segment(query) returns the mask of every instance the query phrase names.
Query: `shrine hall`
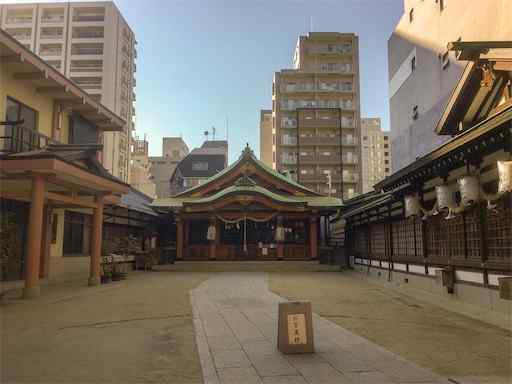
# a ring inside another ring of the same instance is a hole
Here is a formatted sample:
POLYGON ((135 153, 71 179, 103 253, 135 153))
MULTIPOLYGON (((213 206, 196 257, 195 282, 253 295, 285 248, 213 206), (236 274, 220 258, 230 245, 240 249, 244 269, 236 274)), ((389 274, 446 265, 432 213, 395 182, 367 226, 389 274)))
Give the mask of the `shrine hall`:
POLYGON ((202 184, 169 198, 156 199, 152 204, 153 208, 165 216, 166 224, 162 235, 176 239, 176 260, 300 260, 317 259, 319 242, 328 236, 328 217, 337 212, 342 205, 341 199, 324 196, 297 183, 289 177, 275 171, 256 158, 252 150, 247 146, 237 161, 202 184))

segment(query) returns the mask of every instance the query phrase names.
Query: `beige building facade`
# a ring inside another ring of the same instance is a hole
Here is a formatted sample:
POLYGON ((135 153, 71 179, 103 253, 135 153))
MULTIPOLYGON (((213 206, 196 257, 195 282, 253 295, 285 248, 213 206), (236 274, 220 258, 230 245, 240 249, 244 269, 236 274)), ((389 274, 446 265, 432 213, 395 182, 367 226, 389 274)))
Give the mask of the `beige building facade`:
POLYGON ((155 185, 156 191, 155 190, 157 198, 171 197, 170 184, 170 180, 179 162, 185 158, 189 153, 189 149, 187 145, 181 137, 164 137, 162 140, 162 156, 155 156, 149 157, 151 179, 155 185))
POLYGON ((260 160, 266 164, 274 169, 276 168, 275 159, 275 133, 272 126, 272 110, 260 110, 260 160))
POLYGON ((156 198, 156 188, 150 173, 150 165, 148 153, 148 142, 145 137, 142 139, 135 137, 133 141, 131 154, 130 167, 130 182, 132 187, 152 198, 156 198))
POLYGON ((358 37, 352 33, 322 32, 311 32, 306 36, 299 36, 293 60, 294 68, 282 70, 274 74, 272 98, 272 124, 273 134, 264 136, 266 146, 272 145, 275 136, 275 149, 273 146, 273 167, 281 172, 290 173, 293 178, 305 186, 318 192, 346 199, 352 197, 361 192, 360 131, 359 123, 360 119, 358 45, 358 37), (330 174, 331 183, 329 188, 329 178, 330 174))
POLYGON ((478 1, 456 0, 404 0, 404 13, 388 41, 388 53, 391 143, 393 155, 393 170, 397 171, 447 141, 449 137, 437 136, 434 130, 447 101, 462 73, 467 62, 456 60, 455 53, 447 51, 447 43, 458 41, 512 41, 512 2, 508 0, 492 0, 478 1))
MULTIPOLYGON (((135 74, 136 42, 134 34, 113 2, 62 2, 60 3, 41 3, 0 5, 0 27, 67 77, 127 122, 125 132, 103 133, 102 138, 104 148, 101 156, 102 164, 115 176, 129 183, 130 148, 135 112, 135 74)), ((40 90, 51 94, 51 89, 40 90)))
POLYGON ((374 185, 392 173, 391 162, 391 152, 389 136, 389 132, 386 132, 381 129, 381 118, 361 118, 361 149, 362 171, 362 182, 363 194, 372 190, 374 185))

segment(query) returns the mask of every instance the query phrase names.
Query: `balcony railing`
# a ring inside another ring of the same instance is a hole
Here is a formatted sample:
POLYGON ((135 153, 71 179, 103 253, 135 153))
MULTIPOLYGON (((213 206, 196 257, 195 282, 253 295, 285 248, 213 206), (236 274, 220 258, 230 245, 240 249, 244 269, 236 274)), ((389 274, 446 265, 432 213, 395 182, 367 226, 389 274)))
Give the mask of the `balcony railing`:
POLYGON ((23 121, 18 121, 14 122, 0 122, 0 153, 14 153, 25 152, 44 148, 50 144, 56 142, 47 136, 31 129, 22 126, 23 121))
POLYGON ((42 56, 61 56, 62 54, 62 49, 41 49, 39 53, 42 56))
POLYGON ((73 21, 76 22, 99 22, 104 21, 106 15, 102 14, 98 14, 94 15, 95 14, 82 15, 78 14, 73 16, 73 21))
POLYGON ((44 23, 59 23, 64 21, 64 15, 46 15, 41 18, 43 24, 44 23))
POLYGON ((31 17, 33 16, 8 16, 6 19, 6 23, 11 24, 25 24, 32 23, 33 18, 31 17))
POLYGON ((102 55, 103 53, 103 49, 93 48, 87 48, 83 47, 85 48, 72 48, 72 52, 71 50, 72 55, 102 55))
POLYGON ((81 32, 74 32, 72 36, 75 39, 79 39, 98 38, 102 38, 105 36, 104 35, 103 31, 86 31, 88 32, 83 31, 81 32))
POLYGON ((31 33, 20 33, 12 32, 8 31, 9 34, 13 37, 18 40, 30 40, 32 37, 31 33))
POLYGON ((41 39, 61 39, 63 36, 63 34, 61 33, 42 33, 41 35, 41 39))
POLYGON ((297 162, 297 161, 296 157, 284 156, 282 157, 281 158, 281 163, 284 164, 296 164, 297 162))
POLYGON ((300 84, 284 84, 281 88, 281 92, 286 92, 290 93, 295 92, 351 92, 353 89, 352 84, 348 83, 321 83, 317 84, 309 83, 304 83, 300 84))

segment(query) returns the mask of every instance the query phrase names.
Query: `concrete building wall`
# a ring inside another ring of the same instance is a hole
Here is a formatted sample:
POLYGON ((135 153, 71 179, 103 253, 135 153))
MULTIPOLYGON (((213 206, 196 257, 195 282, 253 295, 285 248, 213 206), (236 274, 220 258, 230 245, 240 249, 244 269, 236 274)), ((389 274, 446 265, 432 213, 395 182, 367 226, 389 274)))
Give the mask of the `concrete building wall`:
MULTIPOLYGON (((312 32, 305 36, 299 36, 293 61, 294 69, 287 69, 274 73, 272 116, 272 122, 276 137, 276 169, 282 172, 290 171, 293 177, 306 187, 325 194, 330 193, 339 197, 350 198, 361 192, 361 156, 359 148, 360 138, 360 107, 358 49, 358 37, 351 33, 323 32, 312 32), (330 192, 327 183, 327 174, 331 174, 332 185, 330 192)), ((266 141, 272 140, 272 136, 267 136, 266 141)))
POLYGON ((362 179, 363 194, 372 190, 374 185, 392 173, 391 164, 391 149, 389 137, 389 132, 381 131, 381 118, 361 118, 361 135, 362 179))
POLYGON ((272 119, 272 110, 260 110, 260 160, 266 164, 274 169, 276 166, 274 158, 275 154, 275 134, 273 134, 272 119))
POLYGON ((162 198, 171 196, 170 185, 170 179, 179 162, 190 152, 188 147, 181 137, 164 137, 162 140, 162 156, 149 157, 151 179, 155 186, 155 193, 158 198, 162 198))
POLYGON ((512 40, 512 24, 509 19, 512 14, 512 2, 505 0, 472 1, 469 6, 466 0, 435 1, 431 0, 404 0, 404 13, 388 42, 388 61, 389 73, 391 142, 393 157, 393 170, 397 171, 449 139, 449 137, 437 136, 434 132, 435 126, 445 105, 463 70, 465 63, 455 60, 453 52, 447 52, 447 43, 460 39, 464 41, 512 40))
POLYGON ((126 132, 106 132, 102 137, 104 148, 102 155, 102 163, 111 173, 124 181, 129 182, 130 147, 131 135, 134 125, 133 119, 135 114, 134 102, 136 42, 132 31, 113 2, 75 2, 18 4, 0 5, 0 27, 80 86, 90 94, 99 99, 101 103, 127 121, 126 132))

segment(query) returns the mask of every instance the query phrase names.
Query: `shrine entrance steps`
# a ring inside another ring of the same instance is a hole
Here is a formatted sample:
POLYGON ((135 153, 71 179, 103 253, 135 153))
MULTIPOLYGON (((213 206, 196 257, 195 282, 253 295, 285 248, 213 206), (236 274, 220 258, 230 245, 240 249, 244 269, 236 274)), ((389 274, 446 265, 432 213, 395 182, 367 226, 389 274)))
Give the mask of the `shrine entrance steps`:
POLYGON ((153 270, 158 271, 193 272, 285 272, 339 272, 341 266, 320 264, 316 261, 286 261, 281 261, 178 261, 173 264, 153 266, 153 270))

